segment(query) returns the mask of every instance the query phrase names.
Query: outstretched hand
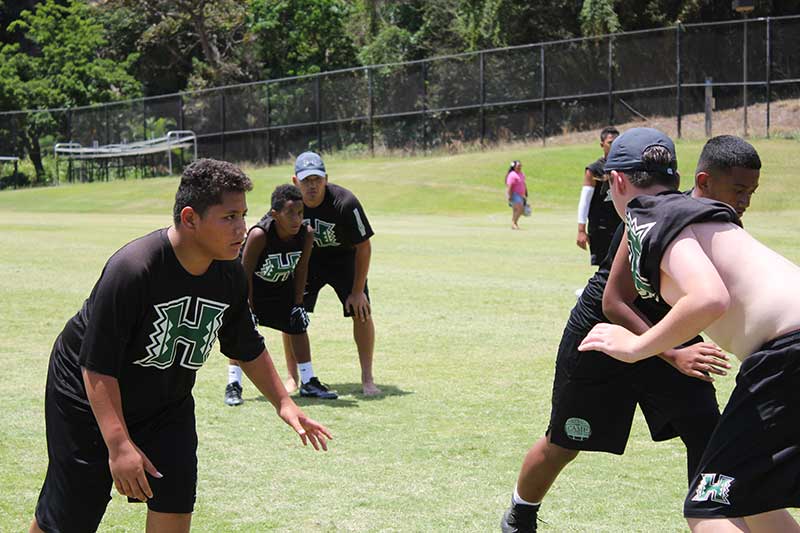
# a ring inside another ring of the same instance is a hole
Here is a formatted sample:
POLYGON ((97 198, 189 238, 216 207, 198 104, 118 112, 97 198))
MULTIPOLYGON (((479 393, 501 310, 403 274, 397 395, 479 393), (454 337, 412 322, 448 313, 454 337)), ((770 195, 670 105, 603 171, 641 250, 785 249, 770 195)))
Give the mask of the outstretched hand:
POLYGON ((321 449, 327 452, 327 441, 333 439, 332 435, 326 427, 312 419, 306 416, 303 412, 293 401, 289 400, 289 402, 281 407, 279 411, 279 416, 298 433, 304 446, 310 442, 314 449, 318 451, 321 449))
POLYGON ((709 374, 716 374, 722 376, 728 375, 726 370, 732 368, 728 362, 729 358, 719 347, 712 343, 701 342, 682 348, 678 348, 665 353, 669 362, 683 374, 708 382, 715 381, 709 374))
POLYGON ((640 353, 639 355, 637 348, 639 337, 623 327, 617 325, 606 323, 599 323, 593 327, 582 341, 578 348, 579 351, 601 351, 621 361, 631 363, 644 358, 640 353))

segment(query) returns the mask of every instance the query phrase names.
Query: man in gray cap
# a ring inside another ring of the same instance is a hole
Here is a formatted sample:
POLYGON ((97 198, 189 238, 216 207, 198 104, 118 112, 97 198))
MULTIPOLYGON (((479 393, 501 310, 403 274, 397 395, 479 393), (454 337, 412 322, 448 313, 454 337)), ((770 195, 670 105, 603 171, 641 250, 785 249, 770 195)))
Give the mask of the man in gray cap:
MULTIPOLYGON (((304 207, 304 218, 314 231, 314 250, 311 257, 304 301, 304 307, 309 313, 313 312, 319 292, 326 285, 332 286, 343 306, 343 315, 353 319, 353 334, 360 360, 362 388, 365 395, 375 395, 381 392, 375 384, 372 370, 375 338, 374 324, 372 319, 367 278, 371 257, 370 239, 374 233, 360 203, 354 194, 341 186, 328 183, 328 175, 322 158, 314 152, 303 152, 296 160, 293 182, 302 191, 304 207)), ((290 378, 286 381, 287 391, 296 387, 298 376, 291 346, 284 335, 284 346, 290 378)))
POLYGON ((618 212, 625 222, 632 277, 638 294, 646 300, 666 302, 671 307, 662 320, 639 335, 617 325, 599 323, 589 332, 578 349, 584 352, 600 350, 623 362, 638 363, 705 330, 720 346, 742 360, 735 387, 694 474, 683 509, 692 531, 800 531, 800 527, 784 508, 800 506, 800 429, 796 421, 800 418, 800 268, 754 239, 742 227, 736 212, 724 203, 681 195, 670 187, 670 165, 657 164, 648 157, 662 148, 652 131, 629 130, 614 142, 605 169, 611 173, 612 198, 618 212), (645 179, 644 173, 661 175, 662 179, 645 179))

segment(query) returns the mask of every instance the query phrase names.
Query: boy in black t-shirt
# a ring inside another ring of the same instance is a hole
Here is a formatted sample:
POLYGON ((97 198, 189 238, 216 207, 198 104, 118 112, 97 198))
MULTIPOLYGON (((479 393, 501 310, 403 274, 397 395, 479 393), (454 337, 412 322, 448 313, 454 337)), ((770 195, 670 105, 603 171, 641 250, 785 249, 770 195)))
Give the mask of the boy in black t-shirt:
MULTIPOLYGON (((360 203, 353 193, 342 187, 328 183, 327 173, 321 157, 313 152, 306 152, 297 157, 293 182, 302 191, 304 207, 304 217, 314 232, 314 251, 311 258, 304 302, 305 310, 313 312, 319 292, 324 285, 331 285, 342 303, 344 316, 353 318, 353 333, 359 355, 363 393, 368 396, 380 394, 380 389, 375 385, 372 370, 375 336, 367 279, 371 256, 370 239, 374 233, 360 203)), ((292 355, 291 346, 284 334, 284 344, 288 369, 291 375, 286 384, 288 390, 292 390, 298 379, 295 359, 292 355)))
MULTIPOLYGON (((250 306, 260 325, 279 330, 287 335, 297 362, 301 383, 300 392, 301 396, 325 399, 336 399, 337 395, 329 390, 315 375, 312 366, 309 342, 306 331, 309 321, 302 303, 313 242, 313 231, 303 221, 303 205, 301 192, 294 185, 286 184, 277 186, 271 197, 271 209, 248 233, 242 252, 242 262, 248 281, 250 306)), ((235 360, 229 360, 229 381, 225 391, 225 403, 233 407, 242 403, 241 368, 235 360)))
POLYGON ((576 241, 577 246, 585 250, 588 242, 590 253, 590 265, 599 265, 606 256, 612 238, 620 220, 611 200, 609 185, 603 168, 612 143, 619 135, 619 131, 613 127, 606 127, 601 131, 600 138, 604 156, 586 167, 581 192, 578 209, 578 231, 576 241))
POLYGON ((147 501, 147 531, 189 531, 196 492, 197 466, 193 389, 196 370, 202 366, 219 336, 222 354, 241 360, 242 369, 304 442, 326 450, 330 433, 325 427, 305 416, 285 392, 247 305, 247 281, 237 257, 245 232, 246 192, 253 187, 248 177, 234 165, 204 158, 185 168, 174 203, 174 224, 128 243, 109 259, 96 285, 78 313, 70 319, 55 342, 50 359, 46 389, 45 410, 49 464, 30 531, 92 532, 97 529, 108 503, 112 485, 131 500, 147 501))

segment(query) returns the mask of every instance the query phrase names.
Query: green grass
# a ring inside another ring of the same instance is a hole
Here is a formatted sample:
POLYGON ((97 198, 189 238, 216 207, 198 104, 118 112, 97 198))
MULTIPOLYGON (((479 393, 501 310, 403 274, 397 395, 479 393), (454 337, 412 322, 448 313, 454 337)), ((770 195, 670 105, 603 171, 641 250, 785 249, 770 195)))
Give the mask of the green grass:
MULTIPOLYGON (((376 379, 388 394, 372 400, 358 394, 358 364, 348 321, 342 319, 334 291, 324 290, 310 330, 316 371, 343 394, 338 402, 298 401, 312 416, 329 425, 336 437, 327 455, 304 449, 250 385, 245 386, 245 404, 235 409, 222 405, 226 361, 216 351, 198 374, 196 389, 201 477, 193 522, 195 531, 495 531, 525 453, 547 426, 555 350, 574 299, 573 293, 591 274, 586 254, 574 246, 575 210, 583 166, 598 155, 596 146, 545 148, 531 147, 447 157, 326 161, 333 180, 350 188, 361 198, 376 232, 370 281, 377 332, 376 379), (508 160, 522 159, 529 181, 535 216, 522 221, 523 231, 511 232, 501 184, 508 160)), ((0 357, 5 362, 0 396, 0 531, 24 531, 31 517, 47 464, 44 435, 43 394, 48 357, 53 339, 88 294, 108 256, 128 240, 169 222, 176 177, 147 180, 0 192, 0 357)), ((625 456, 585 453, 564 471, 544 501, 542 532, 683 531, 684 457, 680 442, 652 443, 638 413, 625 456)), ((791 201, 796 179, 790 168, 799 144, 792 141, 757 141, 764 163, 761 186, 745 219, 749 230, 795 262, 800 261, 796 224, 799 212, 791 201)), ((145 509, 114 495, 101 531, 142 531, 145 509)), ((249 170, 257 186, 250 198, 251 222, 265 210, 267 194, 290 175, 290 166, 249 170)), ((689 177, 701 144, 679 143, 680 170, 689 177)), ((279 336, 265 330, 273 358, 284 368, 279 336)), ((718 381, 719 398, 723 405, 733 385, 733 376, 718 381)))

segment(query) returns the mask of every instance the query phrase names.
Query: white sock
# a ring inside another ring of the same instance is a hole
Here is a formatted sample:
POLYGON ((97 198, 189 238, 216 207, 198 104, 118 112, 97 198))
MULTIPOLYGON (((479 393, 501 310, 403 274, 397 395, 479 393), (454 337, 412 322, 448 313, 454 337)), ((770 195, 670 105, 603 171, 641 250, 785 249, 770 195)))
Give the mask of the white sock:
POLYGON ((516 485, 513 493, 512 500, 515 504, 518 504, 534 506, 539 506, 542 502, 537 502, 535 503, 527 501, 520 497, 518 493, 516 485))
POLYGON ((306 363, 298 363, 298 367, 301 383, 304 384, 308 382, 311 378, 315 377, 313 369, 312 364, 310 361, 306 363))
POLYGON ((228 384, 235 382, 241 383, 242 379, 242 371, 240 366, 234 365, 229 365, 228 370, 228 384))

